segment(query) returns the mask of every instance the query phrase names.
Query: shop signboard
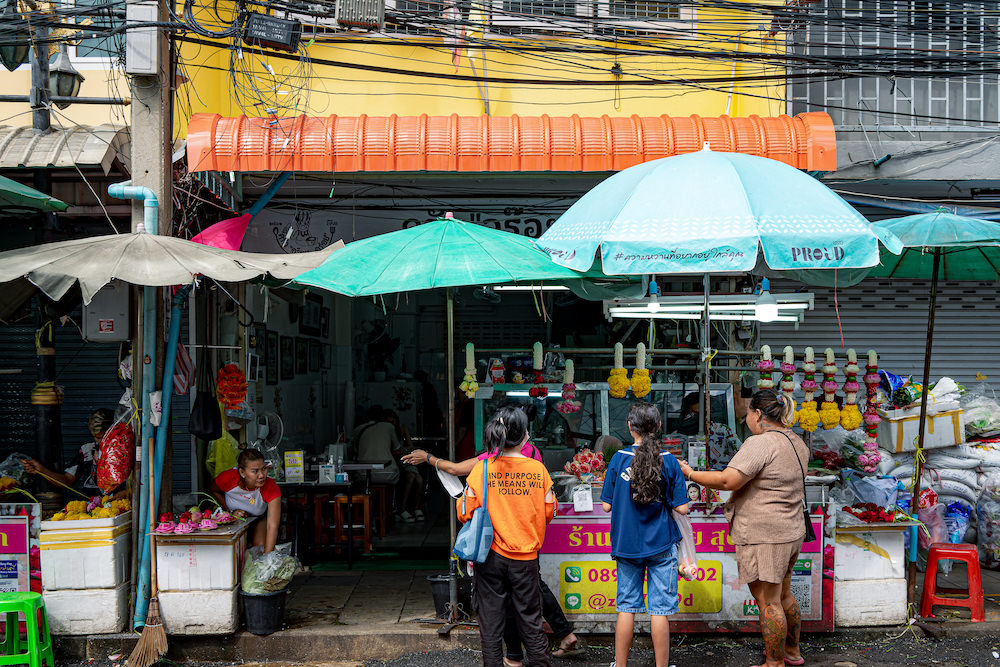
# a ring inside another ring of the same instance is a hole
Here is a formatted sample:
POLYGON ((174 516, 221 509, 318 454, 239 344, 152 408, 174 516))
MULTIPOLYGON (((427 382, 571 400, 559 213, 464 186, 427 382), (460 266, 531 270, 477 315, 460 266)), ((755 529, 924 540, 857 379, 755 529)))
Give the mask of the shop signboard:
POLYGON ((29 592, 29 516, 18 516, 0 516, 0 592, 29 592))
MULTIPOLYGON (((584 631, 612 631, 614 622, 617 579, 616 563, 610 557, 610 517, 597 505, 591 512, 577 513, 571 505, 565 505, 548 528, 540 556, 542 576, 559 601, 567 616, 584 631)), ((692 511, 691 518, 699 566, 693 581, 679 580, 678 589, 680 610, 672 619, 680 629, 691 631, 716 629, 753 631, 758 614, 757 605, 747 586, 739 585, 734 546, 730 540, 728 523, 723 516, 692 511)), ((826 605, 823 566, 824 545, 821 539, 804 545, 793 568, 792 591, 799 603, 805 627, 815 630, 832 630, 832 605, 826 605)), ((818 516, 813 526, 817 534, 822 536, 822 518, 818 516)))

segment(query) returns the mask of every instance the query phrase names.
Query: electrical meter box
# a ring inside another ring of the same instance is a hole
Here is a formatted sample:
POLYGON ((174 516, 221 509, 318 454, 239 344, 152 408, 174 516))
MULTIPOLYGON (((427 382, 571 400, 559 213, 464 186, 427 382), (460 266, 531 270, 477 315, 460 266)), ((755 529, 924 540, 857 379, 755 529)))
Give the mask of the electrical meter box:
POLYGON ((129 291, 129 284, 119 281, 113 281, 95 294, 90 304, 83 306, 82 321, 82 328, 85 340, 92 342, 121 342, 131 339, 131 327, 129 291))

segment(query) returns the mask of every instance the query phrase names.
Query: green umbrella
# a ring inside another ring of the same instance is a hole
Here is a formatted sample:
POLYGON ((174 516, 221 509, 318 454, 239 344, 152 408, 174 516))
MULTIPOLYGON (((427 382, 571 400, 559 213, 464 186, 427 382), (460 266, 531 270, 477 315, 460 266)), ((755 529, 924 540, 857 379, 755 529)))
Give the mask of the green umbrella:
POLYGON ((0 175, 0 209, 17 209, 21 210, 28 209, 48 212, 53 211, 61 212, 68 208, 68 204, 27 186, 0 175))
MULTIPOLYGON (((475 285, 545 281, 575 281, 592 276, 557 265, 528 238, 451 218, 446 218, 410 228, 349 243, 319 266, 296 277, 293 282, 306 286, 318 287, 350 296, 368 296, 445 287, 446 291, 447 312, 447 377, 449 458, 455 458, 454 407, 454 376, 453 287, 475 285)), ((450 585, 452 611, 457 598, 453 559, 450 585)), ((451 545, 455 540, 455 506, 450 502, 451 545)))
MULTIPOLYGON (((933 212, 880 221, 878 224, 896 235, 903 242, 903 252, 898 255, 882 254, 882 264, 871 271, 870 276, 930 280, 931 286, 923 378, 923 390, 921 398, 916 463, 911 509, 914 513, 918 506, 922 468, 922 453, 927 412, 927 388, 929 384, 938 279, 972 281, 997 280, 1000 276, 1000 223, 955 215, 943 210, 933 212)), ((909 598, 912 603, 915 598, 916 563, 912 561, 909 565, 909 598)))
POLYGON ((530 239, 518 235, 448 218, 350 243, 318 267, 302 274, 295 279, 297 283, 326 289, 350 296, 366 296, 447 287, 540 281, 576 280, 585 274, 557 265, 530 239))

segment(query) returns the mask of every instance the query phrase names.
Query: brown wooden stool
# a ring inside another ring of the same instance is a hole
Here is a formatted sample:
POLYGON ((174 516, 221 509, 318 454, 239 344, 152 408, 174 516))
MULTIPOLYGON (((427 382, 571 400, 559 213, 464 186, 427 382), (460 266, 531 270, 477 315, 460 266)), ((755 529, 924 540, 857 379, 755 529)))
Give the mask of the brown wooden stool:
POLYGON ((380 538, 386 537, 388 524, 391 516, 391 500, 394 487, 390 485, 380 484, 373 484, 371 487, 371 494, 373 498, 373 522, 380 538))
MULTIPOLYGON (((373 552, 371 509, 370 496, 362 494, 351 495, 352 510, 354 514, 351 524, 354 530, 361 527, 365 553, 373 552), (363 518, 363 525, 359 526, 356 513, 360 510, 363 518)), ((340 494, 333 499, 334 507, 334 539, 337 544, 347 541, 345 515, 348 502, 348 495, 340 494)))

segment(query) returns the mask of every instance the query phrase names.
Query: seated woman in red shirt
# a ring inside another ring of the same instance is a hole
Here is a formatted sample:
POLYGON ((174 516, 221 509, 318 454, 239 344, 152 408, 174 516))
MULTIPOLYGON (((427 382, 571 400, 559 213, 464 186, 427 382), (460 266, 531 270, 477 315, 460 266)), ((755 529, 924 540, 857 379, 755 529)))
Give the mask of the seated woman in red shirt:
POLYGON ((262 454, 256 449, 245 449, 238 456, 237 467, 223 472, 213 480, 210 490, 219 503, 229 511, 243 510, 249 517, 260 517, 266 513, 266 519, 255 524, 252 533, 252 546, 263 546, 266 554, 275 548, 279 530, 281 514, 281 492, 276 482, 267 475, 268 464, 262 454))

